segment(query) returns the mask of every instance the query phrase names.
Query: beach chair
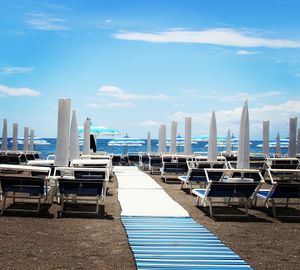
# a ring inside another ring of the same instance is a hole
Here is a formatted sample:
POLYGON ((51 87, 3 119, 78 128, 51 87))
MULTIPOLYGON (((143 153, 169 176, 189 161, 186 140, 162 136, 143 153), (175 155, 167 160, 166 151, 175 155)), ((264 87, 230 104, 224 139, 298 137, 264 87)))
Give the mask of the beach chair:
POLYGON ((129 152, 127 153, 128 161, 129 165, 132 166, 138 166, 140 162, 140 157, 139 153, 129 152))
POLYGON ((43 178, 37 177, 16 175, 12 176, 8 176, 0 175, 0 182, 3 195, 1 215, 3 215, 4 211, 15 211, 36 212, 40 212, 41 201, 44 197, 44 203, 46 197, 45 186, 45 182, 43 178), (23 199, 22 203, 28 202, 29 198, 31 203, 33 200, 37 205, 36 209, 18 208, 14 207, 6 208, 6 203, 8 198, 13 198, 13 204, 15 204, 16 200, 23 199))
POLYGON ((206 203, 208 203, 209 207, 210 216, 232 216, 232 214, 224 214, 226 213, 217 214, 213 213, 213 204, 225 204, 229 206, 233 205, 234 199, 238 199, 240 205, 242 199, 243 200, 245 208, 245 214, 242 215, 238 214, 233 216, 248 216, 248 207, 252 200, 255 196, 264 181, 264 180, 259 170, 247 169, 205 169, 208 184, 207 184, 206 188, 198 189, 193 189, 192 193, 197 196, 197 206, 203 205, 202 206, 206 207, 206 203))
POLYGON ((72 213, 99 214, 99 208, 101 208, 101 214, 103 214, 104 208, 104 203, 105 193, 104 189, 105 185, 103 180, 97 179, 93 177, 81 179, 78 179, 66 177, 61 177, 57 179, 59 188, 59 195, 61 207, 60 211, 58 212, 58 216, 62 216, 63 213, 72 213), (95 205, 95 210, 93 211, 89 209, 80 209, 81 203, 87 203, 91 205, 95 205), (65 207, 72 204, 73 205, 75 204, 79 207, 73 208, 67 208, 65 207), (74 195, 77 197, 74 199, 74 195))
POLYGON ((167 183, 167 180, 170 175, 175 174, 180 174, 187 173, 188 169, 188 166, 186 162, 163 162, 162 165, 161 169, 160 167, 161 176, 164 180, 165 183, 167 183))
POLYGON ((187 162, 188 166, 188 171, 187 175, 178 176, 178 178, 181 182, 181 189, 185 188, 184 187, 184 186, 188 186, 190 190, 190 194, 192 194, 192 186, 194 182, 198 183, 203 186, 207 185, 207 180, 205 170, 203 169, 208 168, 227 168, 227 166, 226 162, 220 161, 222 162, 212 162, 202 161, 200 162, 187 162))
MULTIPOLYGON (((256 198, 262 199, 265 206, 267 209, 271 205, 274 218, 281 217, 295 217, 290 215, 278 215, 276 211, 276 206, 284 205, 287 209, 291 205, 299 205, 300 193, 300 169, 268 169, 265 178, 266 182, 269 182, 271 186, 269 189, 260 189, 256 195, 256 198), (291 201, 292 199, 297 201, 291 201)), ((256 199, 255 202, 256 205, 256 199)))
POLYGON ((161 166, 162 168, 162 157, 160 156, 151 156, 150 154, 149 159, 149 169, 151 174, 153 174, 158 171, 159 173, 161 166))

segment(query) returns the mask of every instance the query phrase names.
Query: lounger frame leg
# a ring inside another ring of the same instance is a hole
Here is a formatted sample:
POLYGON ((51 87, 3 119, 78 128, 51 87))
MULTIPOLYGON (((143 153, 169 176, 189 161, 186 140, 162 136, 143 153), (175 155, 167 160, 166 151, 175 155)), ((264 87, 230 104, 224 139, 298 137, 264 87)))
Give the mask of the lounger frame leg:
POLYGON ((6 199, 6 192, 3 196, 2 206, 1 215, 3 215, 5 209, 6 199))

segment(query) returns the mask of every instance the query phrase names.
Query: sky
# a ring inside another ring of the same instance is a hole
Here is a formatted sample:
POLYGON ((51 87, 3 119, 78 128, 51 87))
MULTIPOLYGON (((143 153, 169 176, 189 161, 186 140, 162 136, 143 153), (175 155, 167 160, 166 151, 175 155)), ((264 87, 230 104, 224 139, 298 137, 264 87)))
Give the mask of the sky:
POLYGON ((82 126, 85 118, 90 117, 94 124, 119 129, 123 135, 146 138, 149 130, 153 139, 158 137, 158 129, 161 124, 167 124, 167 136, 170 137, 171 121, 178 121, 178 132, 184 136, 184 117, 192 117, 192 137, 208 134, 212 110, 216 113, 218 135, 226 135, 229 128, 237 136, 243 102, 248 99, 251 139, 262 139, 262 121, 270 120, 270 139, 275 138, 279 131, 281 137, 288 137, 289 117, 298 117, 298 128, 300 121, 300 1, 296 0, 143 0, 136 1, 132 0, 0 0, 0 127, 2 131, 2 119, 6 118, 8 122, 8 136, 12 134, 12 123, 19 122, 19 134, 23 135, 23 127, 35 128, 36 137, 57 137, 57 113, 58 99, 65 97, 72 99, 72 109, 76 110, 78 125, 82 126))

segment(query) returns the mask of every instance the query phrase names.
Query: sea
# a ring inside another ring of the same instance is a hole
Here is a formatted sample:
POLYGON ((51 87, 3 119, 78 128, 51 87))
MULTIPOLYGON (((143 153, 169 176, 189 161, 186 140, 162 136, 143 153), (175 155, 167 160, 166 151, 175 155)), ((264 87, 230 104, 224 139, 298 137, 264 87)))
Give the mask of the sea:
MULTIPOLYGON (((115 154, 124 154, 128 152, 147 152, 147 141, 145 138, 145 144, 138 146, 109 146, 108 143, 111 139, 97 138, 97 151, 105 152, 115 154)), ((50 143, 46 145, 36 145, 34 150, 39 152, 42 159, 46 159, 48 155, 55 154, 56 148, 56 138, 41 138, 45 140, 50 143)), ((198 142, 192 145, 192 152, 207 152, 207 142, 198 142)), ((262 152, 262 148, 256 146, 263 143, 257 140, 250 142, 250 152, 253 153, 258 154, 262 152)), ((154 139, 151 142, 151 152, 157 152, 158 148, 158 140, 154 139)), ((184 153, 184 146, 177 146, 177 153, 184 153)), ((270 148, 270 156, 275 152, 275 148, 270 148)), ((282 148, 282 154, 287 154, 287 148, 282 148)), ((227 150, 225 148, 218 148, 219 152, 227 150)), ((22 150, 23 145, 19 145, 17 150, 22 150)), ((10 143, 8 143, 8 149, 12 149, 10 143)), ((83 146, 81 144, 80 148, 81 152, 83 150, 83 146)), ((233 148, 233 151, 238 149, 233 148)), ((167 146, 167 151, 169 149, 167 146)))

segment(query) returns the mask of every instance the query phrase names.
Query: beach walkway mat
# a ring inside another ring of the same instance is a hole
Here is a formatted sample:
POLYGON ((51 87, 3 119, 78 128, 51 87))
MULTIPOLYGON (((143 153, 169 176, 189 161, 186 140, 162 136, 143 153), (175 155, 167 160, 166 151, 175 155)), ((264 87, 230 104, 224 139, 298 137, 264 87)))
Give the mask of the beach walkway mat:
POLYGON ((121 167, 115 166, 114 171, 117 178, 119 187, 118 192, 118 198, 122 209, 121 216, 121 220, 125 228, 128 238, 129 243, 135 258, 137 270, 156 269, 181 270, 187 269, 191 270, 196 269, 251 269, 249 265, 236 254, 222 243, 218 238, 204 227, 192 219, 186 210, 169 196, 158 183, 148 175, 140 171, 135 167, 121 167))
POLYGON ((135 258, 137 269, 172 269, 176 270, 185 269, 252 269, 249 265, 230 249, 223 244, 219 239, 204 227, 199 224, 189 217, 187 218, 177 217, 173 218, 169 217, 144 217, 122 216, 121 219, 129 239, 129 243, 135 258))

